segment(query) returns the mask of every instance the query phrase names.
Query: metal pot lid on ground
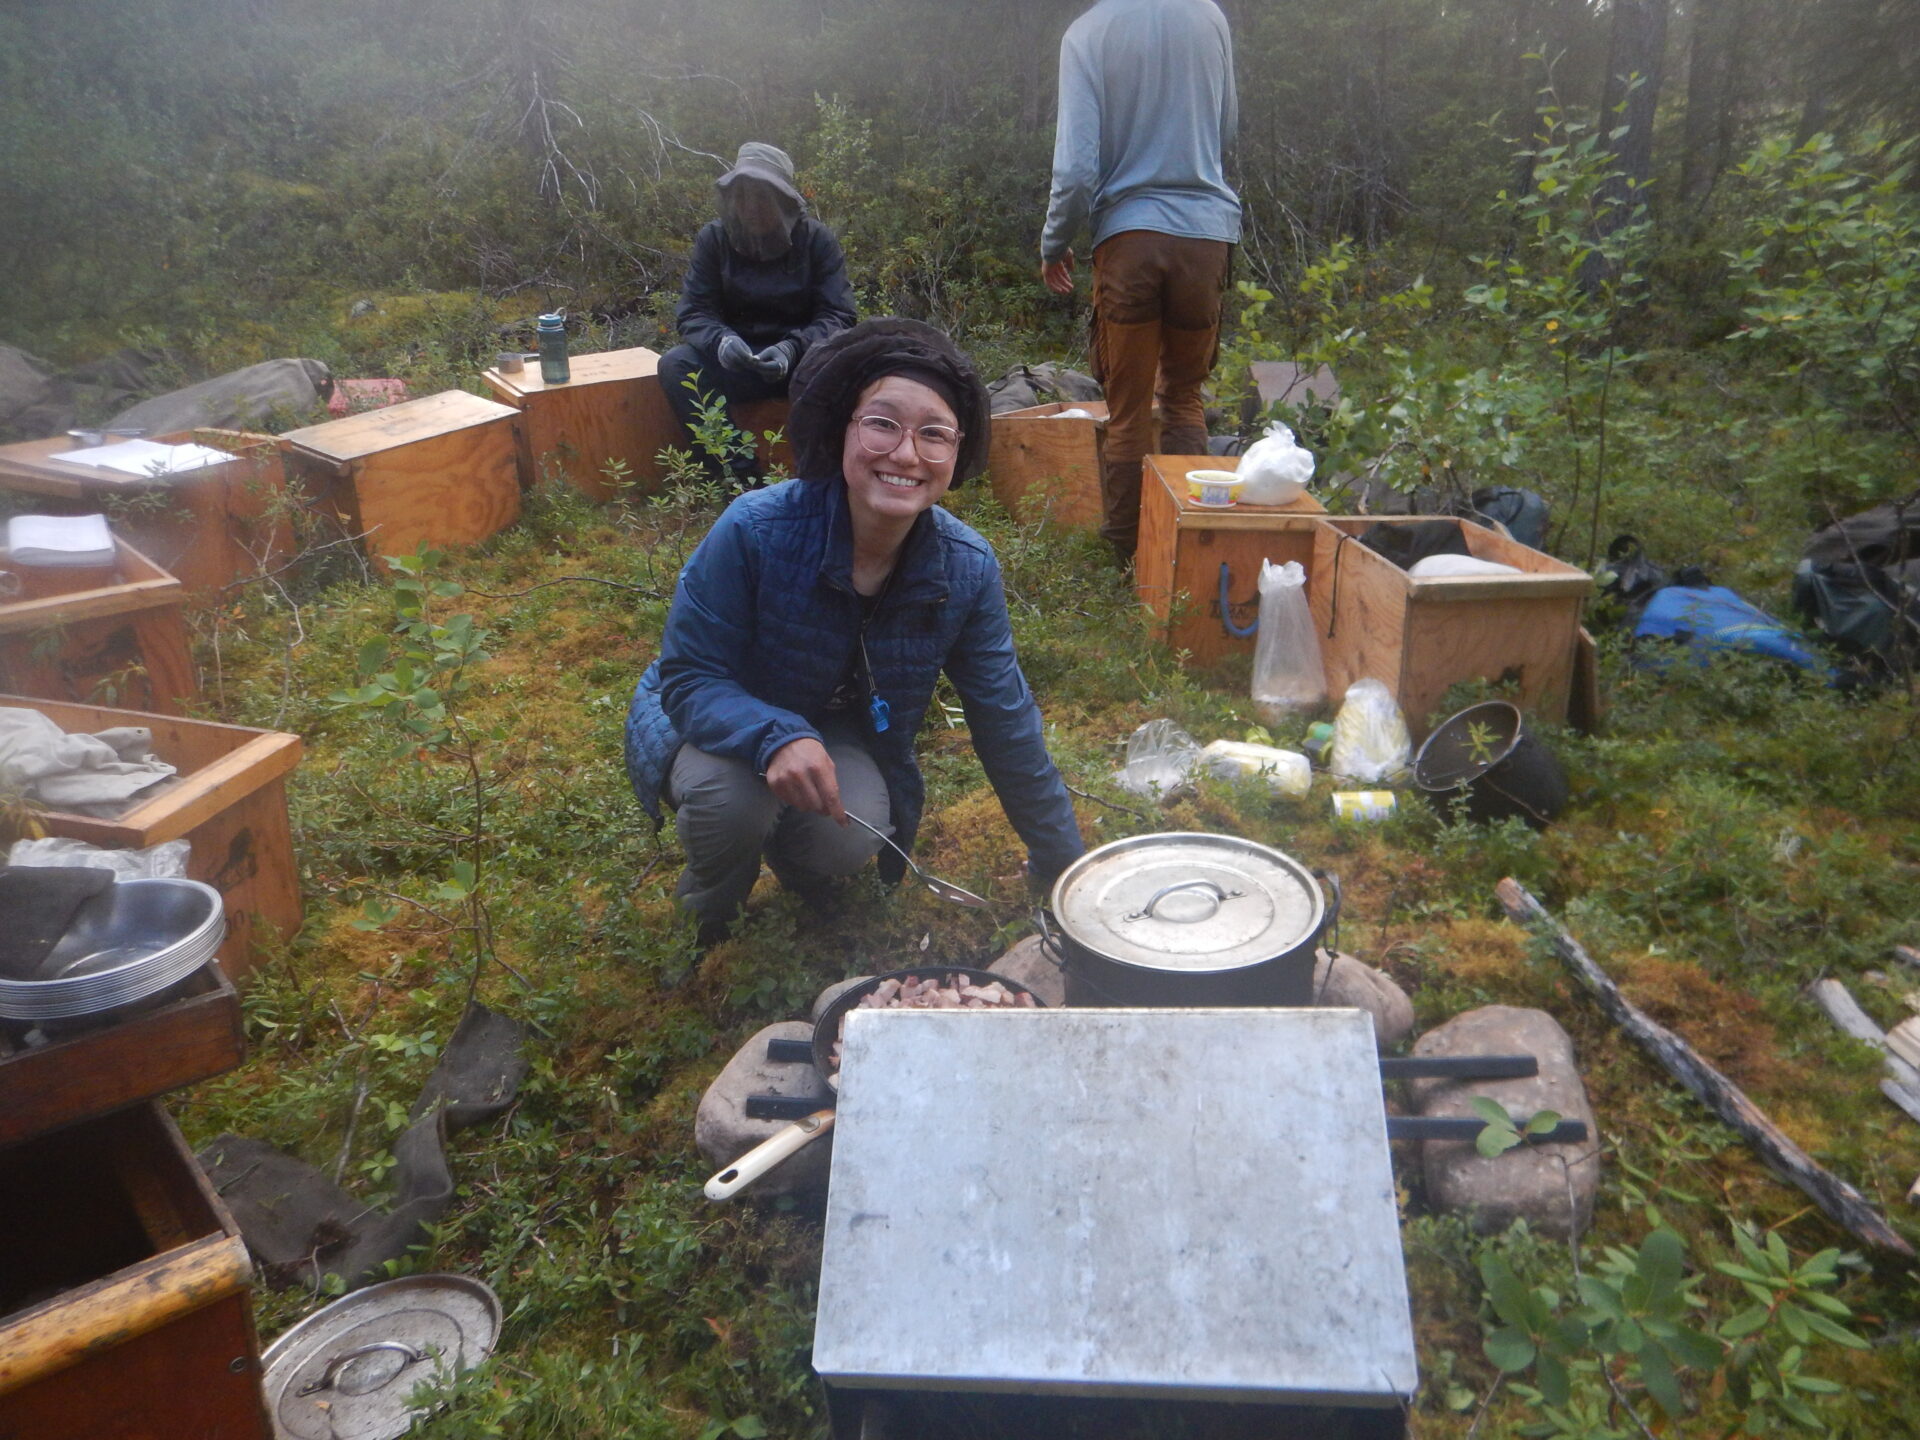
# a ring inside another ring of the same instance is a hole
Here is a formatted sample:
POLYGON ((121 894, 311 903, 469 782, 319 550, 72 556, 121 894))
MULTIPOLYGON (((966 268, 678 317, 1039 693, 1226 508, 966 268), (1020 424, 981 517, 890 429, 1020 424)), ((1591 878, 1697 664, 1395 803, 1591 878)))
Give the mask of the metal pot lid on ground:
POLYGON ((421 1413, 407 1402, 419 1386, 444 1383, 487 1357, 498 1335, 502 1316, 497 1298, 487 1285, 457 1274, 409 1276, 360 1289, 310 1316, 276 1340, 263 1357, 264 1391, 277 1440, 390 1440, 405 1433, 421 1413))
POLYGON ((1288 953, 1317 935, 1325 919, 1324 897, 1310 870, 1280 851, 1235 837, 1198 833, 1165 833, 1132 837, 1092 850, 1062 873, 1052 890, 1051 909, 1069 940, 1103 957, 1152 969, 1197 973, 1224 971, 1260 963, 1288 953))

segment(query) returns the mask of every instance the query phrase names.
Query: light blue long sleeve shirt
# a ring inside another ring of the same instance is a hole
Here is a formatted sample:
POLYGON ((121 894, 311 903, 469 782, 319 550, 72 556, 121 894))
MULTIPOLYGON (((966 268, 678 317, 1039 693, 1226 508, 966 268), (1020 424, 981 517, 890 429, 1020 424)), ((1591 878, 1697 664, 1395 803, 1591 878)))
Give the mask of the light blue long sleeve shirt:
POLYGON ((1237 244, 1240 237, 1240 202, 1224 178, 1222 151, 1237 129, 1237 101, 1228 24, 1214 0, 1102 0, 1070 26, 1061 43, 1058 114, 1051 198, 1040 244, 1043 262, 1062 258, 1084 221, 1095 246, 1115 233, 1136 229, 1237 244))

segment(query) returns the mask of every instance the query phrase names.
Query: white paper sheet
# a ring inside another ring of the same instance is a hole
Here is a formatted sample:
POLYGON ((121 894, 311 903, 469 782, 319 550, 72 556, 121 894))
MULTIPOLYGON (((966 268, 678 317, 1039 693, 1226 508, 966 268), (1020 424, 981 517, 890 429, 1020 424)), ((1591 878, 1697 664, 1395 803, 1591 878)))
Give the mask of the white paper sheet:
POLYGON ((155 477, 182 473, 229 461, 233 458, 228 452, 196 444, 170 445, 142 439, 134 439, 113 444, 61 453, 50 457, 66 463, 113 471, 139 477, 155 477))
POLYGON ((41 563, 59 563, 63 557, 105 554, 112 557, 113 540, 104 514, 73 516, 17 515, 7 521, 7 550, 16 560, 32 560, 41 563))

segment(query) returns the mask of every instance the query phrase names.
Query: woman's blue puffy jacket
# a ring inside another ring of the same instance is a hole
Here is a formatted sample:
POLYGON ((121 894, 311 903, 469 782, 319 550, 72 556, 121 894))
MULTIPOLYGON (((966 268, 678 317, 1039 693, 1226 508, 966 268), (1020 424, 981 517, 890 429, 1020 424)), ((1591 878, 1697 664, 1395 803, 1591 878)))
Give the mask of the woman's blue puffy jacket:
MULTIPOLYGON (((861 635, 863 606, 851 580, 851 522, 843 482, 794 481, 742 496, 731 504, 682 570, 657 661, 640 678, 624 734, 627 769, 638 798, 658 821, 662 787, 680 743, 747 762, 763 775, 774 752, 796 738, 821 736, 814 723, 851 665, 861 635)), ((910 850, 924 807, 924 786, 912 749, 943 668, 959 694, 976 752, 1013 826, 1027 845, 1032 874, 1050 879, 1084 851, 1068 794, 1046 749, 1038 707, 1016 660, 997 559, 981 535, 936 506, 917 519, 881 600, 865 627, 873 683, 891 711, 888 729, 864 737, 888 786, 896 841, 910 850)), ((904 868, 890 851, 881 851, 882 875, 896 880, 904 868)))

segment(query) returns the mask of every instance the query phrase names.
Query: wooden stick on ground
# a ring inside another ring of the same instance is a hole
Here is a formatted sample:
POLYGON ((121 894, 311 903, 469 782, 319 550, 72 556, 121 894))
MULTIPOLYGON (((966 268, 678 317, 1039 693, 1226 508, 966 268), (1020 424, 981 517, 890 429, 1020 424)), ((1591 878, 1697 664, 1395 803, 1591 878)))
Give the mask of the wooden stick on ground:
POLYGON ((1775 1172, 1807 1193, 1828 1217, 1868 1244, 1911 1258, 1915 1249, 1897 1233, 1863 1195, 1814 1161, 1730 1080, 1697 1054, 1685 1041, 1634 1006, 1577 941, 1516 881, 1507 877, 1495 889, 1501 904, 1513 921, 1544 932, 1558 956, 1610 1018, 1675 1076, 1691 1093, 1748 1141, 1775 1172))
POLYGON ((1920 1071, 1892 1050, 1886 1035, 1858 1005, 1842 982, 1829 978, 1816 982, 1810 993, 1836 1026, 1851 1037, 1873 1046, 1883 1053, 1886 1076, 1879 1082, 1882 1092, 1916 1121, 1920 1121, 1920 1071))

